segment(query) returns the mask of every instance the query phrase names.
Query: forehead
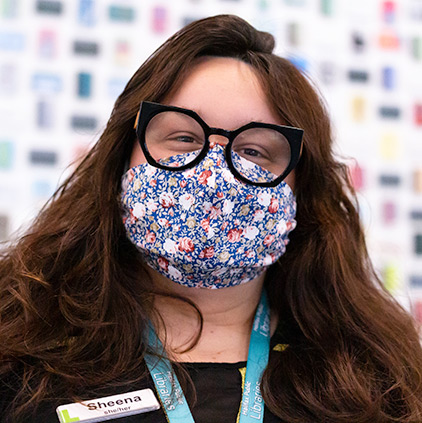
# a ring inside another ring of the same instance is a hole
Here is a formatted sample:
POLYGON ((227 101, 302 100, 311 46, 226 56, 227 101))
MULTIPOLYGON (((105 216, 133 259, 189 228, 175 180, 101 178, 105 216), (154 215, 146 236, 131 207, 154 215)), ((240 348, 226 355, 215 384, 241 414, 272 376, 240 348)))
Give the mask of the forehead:
POLYGON ((196 111, 210 126, 215 126, 227 129, 234 129, 250 121, 257 121, 280 124, 280 120, 272 110, 255 70, 252 66, 242 61, 233 58, 213 57, 204 57, 196 61, 190 71, 177 88, 162 101, 164 103, 196 111))

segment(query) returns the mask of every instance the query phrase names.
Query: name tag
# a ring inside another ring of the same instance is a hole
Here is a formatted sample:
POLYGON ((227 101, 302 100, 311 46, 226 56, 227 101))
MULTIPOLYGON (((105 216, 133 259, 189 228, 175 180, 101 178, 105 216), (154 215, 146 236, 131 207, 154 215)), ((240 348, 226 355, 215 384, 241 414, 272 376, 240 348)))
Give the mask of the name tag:
POLYGON ((60 406, 56 409, 59 419, 61 423, 78 422, 99 422, 113 419, 147 412, 159 409, 160 405, 151 389, 144 389, 142 390, 85 401, 78 403, 73 403, 60 406))

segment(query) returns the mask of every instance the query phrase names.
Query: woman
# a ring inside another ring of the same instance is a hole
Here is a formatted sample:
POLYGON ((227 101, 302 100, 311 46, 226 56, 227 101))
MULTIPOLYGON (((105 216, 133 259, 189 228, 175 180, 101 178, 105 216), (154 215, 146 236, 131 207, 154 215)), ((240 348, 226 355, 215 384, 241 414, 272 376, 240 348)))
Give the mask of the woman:
POLYGON ((422 422, 421 349, 414 322, 381 287, 370 265, 345 166, 333 159, 329 119, 315 90, 291 63, 273 54, 274 39, 237 17, 224 15, 193 22, 169 39, 137 71, 117 101, 104 133, 91 151, 39 215, 29 232, 3 254, 0 267, 1 293, 0 331, 2 421, 85 421, 71 404, 81 400, 92 422, 94 413, 128 422, 247 422, 422 422))

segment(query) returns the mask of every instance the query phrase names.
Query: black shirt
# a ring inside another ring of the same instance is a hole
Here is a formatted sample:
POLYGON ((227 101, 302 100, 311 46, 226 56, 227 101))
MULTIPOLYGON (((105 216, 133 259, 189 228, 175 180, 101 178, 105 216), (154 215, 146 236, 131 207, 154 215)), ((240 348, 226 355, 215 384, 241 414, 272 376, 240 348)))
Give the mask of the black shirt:
MULTIPOLYGON (((184 365, 192 380, 196 393, 196 402, 190 406, 195 423, 236 423, 239 411, 242 393, 242 379, 246 366, 246 361, 237 363, 188 363, 184 365)), ((167 419, 162 408, 158 410, 130 416, 107 420, 107 422, 124 423, 167 423, 167 419)), ((57 406, 72 402, 72 400, 57 403, 53 401, 42 404, 37 410, 36 414, 30 418, 31 423, 58 423, 59 421, 56 411, 57 406)), ((159 400, 152 381, 150 377, 135 386, 131 385, 112 392, 106 395, 115 395, 147 388, 151 388, 159 400)), ((0 416, 3 416, 7 405, 13 398, 12 390, 5 386, 4 381, 0 381, 0 416)), ((277 330, 271 339, 271 354, 280 354, 285 347, 280 341, 280 334, 277 330)), ((277 423, 282 422, 265 407, 264 416, 264 423, 277 423)), ((7 421, 0 418, 1 423, 7 421)), ((90 397, 85 400, 96 399, 90 397)))

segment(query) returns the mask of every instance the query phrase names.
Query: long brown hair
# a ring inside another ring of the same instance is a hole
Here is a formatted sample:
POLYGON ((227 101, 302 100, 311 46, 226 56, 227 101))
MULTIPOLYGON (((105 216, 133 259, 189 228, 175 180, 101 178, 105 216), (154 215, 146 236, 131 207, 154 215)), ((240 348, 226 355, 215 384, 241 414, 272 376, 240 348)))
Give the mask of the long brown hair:
POLYGON ((304 146, 301 160, 296 170, 297 228, 293 231, 287 252, 269 272, 266 282, 272 308, 276 310, 291 336, 290 346, 281 354, 273 356, 263 377, 263 393, 266 405, 285 422, 324 422, 422 422, 422 352, 414 322, 382 288, 370 264, 346 168, 333 157, 330 123, 322 101, 308 80, 288 61, 273 54, 274 40, 270 34, 258 31, 238 17, 223 15, 194 22, 171 37, 139 68, 117 100, 106 128, 97 143, 40 213, 29 231, 2 254, 0 265, 0 374, 4 378, 13 371, 22 375, 13 406, 15 418, 51 398, 70 398, 83 389, 92 394, 96 388, 145 377, 145 370, 139 363, 145 351, 145 327, 152 314, 153 288, 136 249, 126 238, 119 206, 120 180, 135 139, 133 124, 141 100, 160 101, 183 80, 196 58, 206 55, 235 57, 248 63, 254 68, 275 111, 286 124, 305 129, 304 146))

